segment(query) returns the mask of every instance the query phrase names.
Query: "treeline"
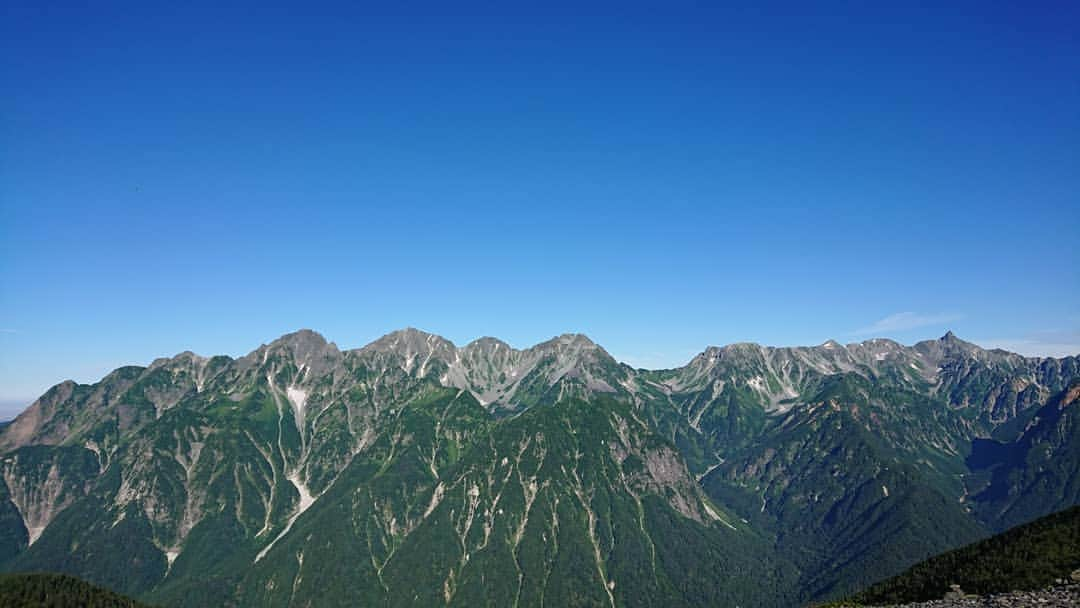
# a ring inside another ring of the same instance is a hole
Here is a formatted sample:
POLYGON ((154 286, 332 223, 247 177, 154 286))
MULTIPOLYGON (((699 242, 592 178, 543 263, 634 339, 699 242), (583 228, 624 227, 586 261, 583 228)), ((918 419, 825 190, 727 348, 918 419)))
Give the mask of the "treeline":
POLYGON ((8 574, 0 575, 0 607, 9 608, 150 608, 150 606, 68 575, 43 574, 8 574))
POLYGON ((1009 591, 1038 589, 1050 586, 1057 579, 1068 578, 1072 572, 1080 567, 1080 505, 1014 528, 985 540, 943 554, 917 564, 898 576, 883 581, 848 599, 844 604, 875 605, 924 601, 942 598, 952 584, 957 584, 966 593, 982 595, 1009 591))

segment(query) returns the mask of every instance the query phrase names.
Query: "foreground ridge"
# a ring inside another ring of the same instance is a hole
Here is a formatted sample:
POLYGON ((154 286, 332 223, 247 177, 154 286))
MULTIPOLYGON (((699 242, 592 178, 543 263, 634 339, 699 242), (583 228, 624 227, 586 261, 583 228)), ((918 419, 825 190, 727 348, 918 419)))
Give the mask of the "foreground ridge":
POLYGON ((945 599, 922 602, 888 605, 889 608, 985 608, 989 607, 1028 608, 1074 608, 1080 604, 1080 584, 1059 584, 1046 589, 1033 591, 1016 591, 983 596, 966 595, 945 599))
POLYGON ((944 597, 958 598, 970 593, 981 596, 1022 591, 1036 591, 1065 582, 1080 582, 1080 507, 1073 507, 1011 529, 987 539, 940 555, 915 565, 901 574, 873 586, 852 598, 856 603, 881 604, 934 600, 944 597))
POLYGON ((81 608, 151 608, 150 606, 70 576, 59 574, 36 574, 0 575, 0 604, 8 608, 57 608, 77 606, 81 608))

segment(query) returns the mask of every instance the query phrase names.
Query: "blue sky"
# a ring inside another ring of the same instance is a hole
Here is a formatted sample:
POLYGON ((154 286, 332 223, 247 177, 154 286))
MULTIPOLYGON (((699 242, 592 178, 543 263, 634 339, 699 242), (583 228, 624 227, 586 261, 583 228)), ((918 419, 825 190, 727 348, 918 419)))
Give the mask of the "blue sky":
POLYGON ((418 326, 461 343, 489 334, 523 347, 563 332, 584 331, 623 361, 651 367, 679 365, 708 345, 750 340, 783 345, 855 341, 882 334, 908 343, 952 330, 966 339, 1035 354, 1080 352, 1080 281, 1076 232, 1080 219, 1080 12, 1075 3, 953 4, 950 9, 896 6, 764 4, 738 9, 664 3, 596 5, 411 4, 396 14, 356 4, 304 8, 193 2, 163 10, 145 3, 69 6, 15 1, 2 8, 0 124, 0 400, 22 404, 65 377, 88 383, 119 364, 140 363, 184 350, 239 355, 289 330, 311 326, 344 347, 356 347, 400 326, 418 326))

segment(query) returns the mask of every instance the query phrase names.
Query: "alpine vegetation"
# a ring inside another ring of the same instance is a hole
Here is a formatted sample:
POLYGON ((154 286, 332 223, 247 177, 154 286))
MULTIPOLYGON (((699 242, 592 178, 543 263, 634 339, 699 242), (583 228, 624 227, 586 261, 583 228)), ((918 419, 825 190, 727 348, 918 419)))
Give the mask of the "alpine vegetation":
POLYGON ((622 364, 582 334, 564 335, 521 351, 491 337, 458 346, 438 336, 406 328, 358 349, 344 351, 309 329, 288 334, 239 358, 184 353, 140 367, 121 367, 90 386, 67 381, 52 387, 0 433, 0 567, 5 571, 67 573, 149 603, 171 606, 491 605, 496 606, 785 606, 840 597, 898 573, 926 558, 1080 502, 1080 359, 1032 358, 969 344, 951 334, 908 347, 886 339, 785 349, 744 343, 708 348, 679 369, 645 370, 622 364))

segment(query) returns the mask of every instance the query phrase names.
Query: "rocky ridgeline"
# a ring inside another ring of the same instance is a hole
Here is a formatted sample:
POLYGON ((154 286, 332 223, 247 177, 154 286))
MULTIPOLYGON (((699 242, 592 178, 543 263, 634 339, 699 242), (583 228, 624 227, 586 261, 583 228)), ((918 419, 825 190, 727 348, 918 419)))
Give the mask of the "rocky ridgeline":
POLYGON ((970 596, 955 592, 950 592, 945 599, 899 605, 894 608, 977 608, 1000 607, 1023 608, 1075 608, 1080 606, 1080 583, 1067 583, 1036 591, 1017 591, 986 596, 970 596))
MULTIPOLYGON (((784 606, 850 592, 861 583, 903 572, 914 555, 934 555, 979 540, 987 533, 1080 504, 1080 454, 1080 357, 1037 359, 977 347, 950 334, 908 347, 888 340, 789 348, 742 344, 709 348, 683 368, 650 371, 621 364, 583 334, 566 334, 520 351, 490 337, 460 347, 434 334, 405 328, 358 349, 343 350, 310 329, 291 333, 238 358, 184 353, 143 366, 123 366, 91 386, 68 381, 52 388, 0 432, 0 571, 64 571, 138 598, 174 607, 325 605, 513 605, 535 597, 550 605, 784 606)), ((951 574, 897 589, 933 589, 968 580, 951 574)), ((1052 548, 1048 555, 1074 555, 1051 535, 1021 545, 1052 548)), ((997 557, 971 571, 996 573, 997 557)), ((890 593, 879 602, 922 598, 890 593)))

